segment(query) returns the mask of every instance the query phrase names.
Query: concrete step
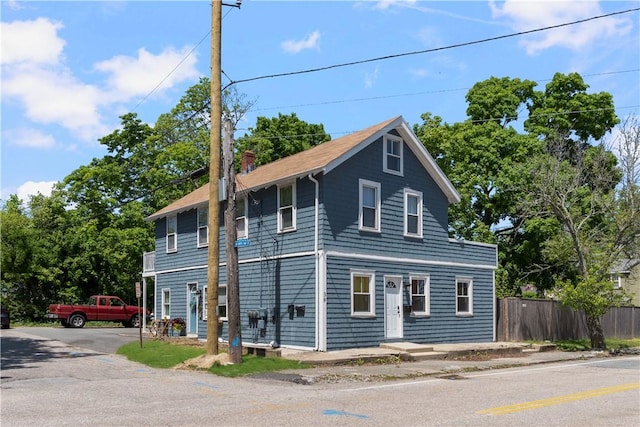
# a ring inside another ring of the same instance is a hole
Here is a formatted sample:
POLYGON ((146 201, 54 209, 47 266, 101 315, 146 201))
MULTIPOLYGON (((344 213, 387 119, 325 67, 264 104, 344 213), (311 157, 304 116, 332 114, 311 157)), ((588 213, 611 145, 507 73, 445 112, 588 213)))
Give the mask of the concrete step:
POLYGON ((416 353, 429 352, 433 351, 433 346, 412 343, 410 342, 398 342, 396 343, 384 343, 380 344, 380 348, 387 349, 401 352, 410 353, 416 353))
POLYGON ((555 351, 556 349, 556 345, 551 343, 546 343, 544 344, 534 344, 533 343, 532 348, 537 350, 539 352, 555 351))

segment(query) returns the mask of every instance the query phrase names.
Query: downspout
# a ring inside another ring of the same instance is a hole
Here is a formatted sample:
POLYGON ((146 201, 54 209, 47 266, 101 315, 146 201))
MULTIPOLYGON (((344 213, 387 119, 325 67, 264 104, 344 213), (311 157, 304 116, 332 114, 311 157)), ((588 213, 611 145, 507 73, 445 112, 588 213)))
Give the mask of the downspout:
POLYGON ((312 174, 308 174, 308 179, 315 184, 314 213, 314 243, 315 281, 315 304, 316 308, 315 313, 315 345, 314 350, 317 351, 320 349, 320 341, 319 328, 322 327, 320 320, 320 310, 323 306, 321 293, 319 287, 319 255, 318 251, 319 247, 319 181, 314 178, 312 174))

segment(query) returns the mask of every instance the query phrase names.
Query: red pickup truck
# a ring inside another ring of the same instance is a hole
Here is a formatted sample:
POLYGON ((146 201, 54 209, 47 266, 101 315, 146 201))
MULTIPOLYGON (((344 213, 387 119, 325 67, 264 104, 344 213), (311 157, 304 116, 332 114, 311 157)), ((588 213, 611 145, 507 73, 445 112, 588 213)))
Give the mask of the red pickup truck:
POLYGON ((95 295, 90 297, 89 303, 85 305, 74 305, 52 304, 49 307, 49 311, 46 317, 50 319, 59 320, 63 327, 82 328, 87 321, 101 321, 120 322, 126 327, 139 327, 142 310, 135 306, 125 304, 118 296, 113 296, 95 295))

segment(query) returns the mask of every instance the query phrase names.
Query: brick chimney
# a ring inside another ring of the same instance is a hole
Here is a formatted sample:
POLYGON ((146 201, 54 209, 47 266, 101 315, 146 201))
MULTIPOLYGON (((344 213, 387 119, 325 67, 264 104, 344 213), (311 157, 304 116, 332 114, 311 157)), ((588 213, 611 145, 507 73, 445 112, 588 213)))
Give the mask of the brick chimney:
POLYGON ((241 174, 246 174, 254 170, 255 168, 255 154, 251 151, 247 150, 242 154, 241 161, 241 174))

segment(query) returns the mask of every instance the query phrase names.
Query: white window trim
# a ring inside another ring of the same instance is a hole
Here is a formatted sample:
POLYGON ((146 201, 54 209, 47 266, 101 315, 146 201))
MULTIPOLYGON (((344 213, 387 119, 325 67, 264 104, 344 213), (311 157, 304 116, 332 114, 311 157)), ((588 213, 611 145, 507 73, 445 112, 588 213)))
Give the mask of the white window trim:
POLYGON ((404 236, 408 237, 423 238, 423 197, 422 192, 404 188, 404 236), (408 208, 408 197, 413 196, 418 198, 417 214, 418 218, 417 223, 418 228, 417 233, 410 233, 408 229, 408 215, 409 217, 408 208))
POLYGON ((383 138, 383 171, 386 173, 403 176, 403 142, 402 138, 392 135, 387 134, 383 138), (394 170, 388 168, 388 158, 389 154, 388 149, 389 142, 398 142, 400 147, 399 154, 399 171, 394 170))
POLYGON ((283 233, 297 230, 296 229, 296 210, 297 212, 296 206, 297 202, 296 197, 296 182, 291 183, 283 184, 277 186, 277 223, 278 233, 283 233), (283 228, 282 219, 280 199, 280 192, 281 188, 285 188, 290 186, 292 189, 292 225, 287 228, 283 228))
POLYGON ((351 316, 361 318, 368 318, 375 317, 376 310, 375 305, 376 300, 375 296, 376 296, 375 288, 376 284, 375 279, 375 272, 370 270, 352 270, 350 276, 350 288, 351 310, 351 316), (369 293, 370 303, 369 312, 354 312, 354 276, 369 276, 370 285, 369 288, 369 293))
POLYGON ((169 288, 163 288, 161 292, 161 319, 169 319, 171 316, 171 289, 169 288), (168 304, 169 308, 168 309, 168 314, 166 308, 165 310, 167 304, 165 296, 168 292, 168 300, 169 298, 168 304))
POLYGON ((178 244, 177 221, 177 215, 171 215, 166 217, 166 234, 165 232, 166 237, 165 242, 166 240, 166 253, 172 253, 177 252, 178 248, 178 244), (171 220, 175 220, 175 229, 174 233, 169 233, 169 224, 171 220), (174 239, 175 247, 173 248, 169 248, 169 237, 173 235, 174 239))
MULTIPOLYGON (((244 218, 244 236, 237 235, 237 239, 244 238, 248 238, 248 201, 246 196, 241 196, 237 198, 244 200, 243 201, 244 205, 244 211, 240 216, 236 210, 236 224, 238 218, 244 218)), ((278 193, 279 195, 279 191, 278 189, 278 193)))
POLYGON ((204 321, 208 320, 208 302, 207 291, 208 287, 206 284, 202 289, 202 302, 201 306, 202 312, 202 316, 201 316, 204 321))
POLYGON ((225 290, 225 302, 224 307, 225 305, 226 309, 227 316, 221 317, 219 314, 220 312, 218 308, 216 308, 216 312, 218 316, 218 320, 222 320, 224 321, 228 320, 228 291, 227 284, 225 283, 220 283, 218 287, 218 307, 221 305, 220 300, 220 289, 224 288, 225 290))
POLYGON ((457 276, 455 282, 455 298, 456 316, 464 317, 468 317, 473 316, 473 278, 466 276, 457 276), (464 312, 460 312, 458 308, 458 284, 461 282, 468 282, 468 291, 469 307, 469 311, 464 312))
POLYGON ((381 184, 377 182, 370 181, 363 179, 359 179, 359 210, 358 214, 359 220, 359 230, 365 231, 376 232, 381 232, 381 184), (363 207, 363 191, 364 187, 368 187, 376 189, 376 201, 375 226, 373 227, 368 227, 363 225, 363 207))
POLYGON ((415 274, 410 274, 409 279, 410 284, 409 289, 410 304, 413 308, 412 299, 413 299, 412 286, 412 282, 415 278, 415 280, 425 280, 425 311, 412 311, 411 315, 417 317, 426 317, 430 316, 430 276, 427 274, 415 274))
POLYGON ((197 209, 197 247, 204 247, 208 246, 208 212, 208 208, 202 208, 202 207, 197 209), (207 217, 205 225, 200 224, 201 213, 203 210, 207 210, 207 217), (206 237, 204 242, 203 243, 200 239, 200 231, 202 228, 206 229, 206 237))
POLYGON ((614 285, 614 289, 621 289, 622 287, 622 276, 619 274, 612 273, 610 277, 614 285))
MULTIPOLYGON (((207 321, 208 319, 208 302, 207 298, 208 286, 204 286, 202 292, 202 320, 207 321)), ((226 294, 225 304, 227 313, 227 317, 218 317, 218 321, 228 321, 228 294, 226 294)), ((222 283, 218 285, 218 290, 221 288, 225 288, 225 291, 228 292, 227 285, 222 283)), ((218 305, 220 305, 220 300, 218 294, 218 305)), ((219 310, 216 309, 218 314, 219 310)))

